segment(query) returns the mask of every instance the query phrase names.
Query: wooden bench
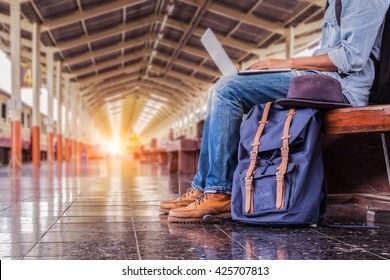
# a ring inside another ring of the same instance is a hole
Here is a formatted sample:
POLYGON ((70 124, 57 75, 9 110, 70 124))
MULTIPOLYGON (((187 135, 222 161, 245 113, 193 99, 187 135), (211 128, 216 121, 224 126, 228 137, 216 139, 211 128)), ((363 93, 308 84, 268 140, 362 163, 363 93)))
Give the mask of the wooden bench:
POLYGON ((152 158, 155 158, 160 165, 164 165, 168 164, 168 153, 165 147, 158 147, 156 148, 151 148, 151 153, 155 156, 152 158))
POLYGON ((139 154, 139 158, 141 163, 148 163, 152 162, 152 155, 150 149, 146 149, 145 147, 141 147, 139 154))
POLYGON ((174 140, 168 143, 166 150, 168 154, 168 169, 171 174, 176 172, 183 173, 196 173, 196 162, 197 142, 196 140, 183 138, 183 139, 174 140))
POLYGON ((390 135, 390 105, 374 105, 365 107, 336 109, 325 112, 323 116, 323 130, 324 158, 328 180, 329 200, 337 203, 354 202, 369 208, 379 209, 377 211, 368 211, 367 220, 373 222, 390 222, 390 168, 388 147, 390 135))
POLYGON ((324 118, 324 134, 339 134, 358 133, 381 132, 390 131, 390 105, 377 105, 373 106, 339 109, 331 110, 325 113, 324 118))

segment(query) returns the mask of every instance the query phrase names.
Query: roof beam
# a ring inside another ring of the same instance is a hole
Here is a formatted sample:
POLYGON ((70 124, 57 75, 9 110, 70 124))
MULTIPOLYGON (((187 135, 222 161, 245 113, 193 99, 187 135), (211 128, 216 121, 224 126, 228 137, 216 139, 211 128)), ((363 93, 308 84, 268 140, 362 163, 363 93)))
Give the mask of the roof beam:
MULTIPOLYGON (((92 94, 100 92, 113 87, 116 85, 120 84, 124 84, 129 82, 129 77, 124 78, 116 79, 115 79, 111 81, 97 84, 93 87, 86 89, 88 90, 83 91, 83 96, 88 96, 92 94)), ((135 79, 134 80, 139 80, 139 76, 137 75, 133 75, 133 76, 135 79)), ((130 80, 132 81, 134 79, 130 80)))
MULTIPOLYGON (((180 80, 184 80, 196 86, 198 86, 202 88, 205 84, 209 85, 209 82, 206 82, 195 77, 189 76, 185 74, 182 74, 178 72, 174 71, 169 71, 168 76, 170 76, 180 80)), ((157 72, 162 73, 164 73, 165 69, 165 68, 156 65, 152 65, 152 69, 157 70, 157 72)))
MULTIPOLYGON (((112 102, 109 102, 105 101, 103 97, 102 98, 96 99, 89 103, 90 108, 92 109, 98 107, 107 104, 112 102)), ((136 93, 132 90, 124 90, 112 95, 111 96, 120 95, 121 95, 124 99, 126 95, 127 97, 131 94, 132 94, 136 93)), ((106 97, 111 95, 108 95, 104 97, 106 97)))
MULTIPOLYGON (((142 61, 136 64, 118 69, 101 74, 96 75, 79 81, 77 82, 82 86, 87 86, 97 81, 101 81, 108 78, 113 77, 119 74, 127 73, 129 70, 133 70, 132 72, 141 70, 145 65, 146 61, 142 61)), ((170 76, 180 80, 184 80, 192 84, 196 87, 202 88, 207 83, 202 80, 183 74, 174 71, 170 71, 169 74, 170 76)), ((163 73, 165 69, 159 66, 153 65, 152 69, 156 70, 161 73, 163 73)))
POLYGON ((141 87, 147 85, 159 87, 159 86, 163 87, 165 91, 169 91, 173 93, 176 92, 185 92, 194 91, 195 89, 186 85, 175 83, 161 79, 150 78, 143 81, 142 82, 138 80, 138 76, 132 76, 137 78, 130 80, 129 75, 128 77, 113 80, 113 81, 101 83, 94 85, 94 86, 83 91, 83 96, 89 96, 92 94, 101 92, 107 90, 117 85, 124 84, 130 85, 133 80, 138 82, 138 85, 141 87))
POLYGON ((175 99, 180 102, 180 101, 189 101, 188 97, 189 98, 192 98, 192 96, 186 91, 175 90, 172 92, 164 86, 162 85, 158 85, 146 83, 147 84, 143 84, 141 88, 147 88, 149 92, 150 91, 157 91, 160 93, 165 94, 165 98, 168 94, 168 96, 175 99), (183 99, 184 96, 184 100, 183 99))
POLYGON ((150 52, 144 49, 127 55, 121 56, 113 60, 109 60, 109 61, 91 66, 88 66, 81 69, 77 70, 71 72, 70 76, 75 77, 84 75, 93 72, 99 71, 111 66, 113 66, 122 62, 125 62, 131 59, 136 59, 148 55, 150 52))
POLYGON ((142 26, 149 25, 154 22, 162 21, 163 17, 162 16, 152 15, 141 20, 132 22, 127 24, 121 24, 118 26, 106 30, 101 32, 95 33, 92 35, 85 35, 79 38, 56 44, 57 51, 63 51, 67 49, 73 48, 88 43, 86 42, 91 42, 100 40, 109 37, 138 28, 142 26))
MULTIPOLYGON (((206 74, 215 77, 213 76, 218 76, 221 74, 219 73, 221 72, 212 70, 209 68, 207 68, 202 65, 195 63, 188 62, 180 59, 177 59, 174 63, 180 66, 191 69, 191 70, 206 74)), ((156 57, 160 59, 165 61, 169 61, 171 58, 170 56, 163 54, 161 54, 157 52, 157 53, 156 57)))
MULTIPOLYGON (((256 48, 254 44, 246 44, 234 39, 230 38, 231 37, 218 36, 219 41, 223 44, 230 46, 233 46, 238 49, 258 55, 263 55, 264 51, 268 49, 273 48, 273 45, 266 49, 260 48, 256 48)), ((296 27, 295 32, 296 36, 298 36, 309 31, 313 30, 320 29, 322 25, 322 20, 321 20, 306 24, 302 24, 296 27)), ((209 56, 207 52, 203 49, 194 48, 188 47, 182 47, 182 51, 201 57, 208 58, 209 56)), ((159 43, 167 46, 171 48, 176 48, 176 44, 171 41, 163 39, 159 43)), ((193 33, 200 37, 206 31, 201 28, 196 28, 193 33)))
MULTIPOLYGON (((71 77, 75 77, 102 70, 110 66, 118 65, 123 62, 126 62, 126 60, 133 59, 141 58, 149 54, 151 52, 144 50, 142 50, 135 53, 117 58, 118 59, 111 60, 104 63, 99 64, 96 66, 88 66, 80 70, 74 71, 70 74, 71 77)), ((194 63, 189 63, 182 60, 178 60, 174 62, 181 66, 192 69, 192 70, 207 74, 213 76, 219 75, 219 72, 211 70, 203 66, 199 66, 198 64, 194 63)), ((156 57, 162 60, 167 61, 171 57, 166 55, 157 53, 156 57)))
POLYGON ((144 43, 144 44, 148 41, 154 39, 154 36, 153 36, 149 34, 124 42, 123 41, 115 45, 107 47, 101 49, 96 51, 90 52, 87 54, 82 54, 75 57, 70 58, 66 59, 65 57, 63 64, 65 66, 70 66, 73 64, 85 61, 93 58, 98 56, 102 56, 122 49, 131 47, 135 45, 137 45, 137 43, 144 43))
POLYGON ((98 95, 105 94, 112 91, 117 90, 124 88, 130 88, 131 82, 136 81, 138 81, 138 78, 134 78, 136 79, 128 80, 130 79, 125 79, 124 82, 120 83, 115 82, 115 84, 111 86, 101 87, 96 91, 90 92, 86 94, 83 94, 83 96, 87 98, 93 96, 98 95))
MULTIPOLYGON (((269 21, 261 19, 252 15, 238 12, 238 11, 216 3, 212 3, 208 6, 208 10, 214 13, 219 14, 223 16, 228 16, 233 19, 248 23, 248 24, 257 26, 263 28, 272 32, 277 33, 284 35, 284 29, 283 25, 273 23, 269 21)), ((182 0, 180 1, 192 5, 200 5, 199 1, 189 0, 182 0)))
MULTIPOLYGON (((145 62, 141 61, 142 62, 133 65, 124 67, 116 70, 107 72, 103 74, 100 74, 78 81, 79 86, 80 85, 88 85, 96 81, 101 81, 108 78, 113 77, 114 77, 119 74, 127 73, 129 70, 133 70, 139 71, 144 66, 145 62)), ((134 71, 130 75, 129 73, 129 77, 134 76, 138 76, 138 73, 134 73, 134 71)))
POLYGON ((52 20, 47 20, 42 27, 42 31, 48 31, 52 29, 71 24, 75 22, 83 20, 107 13, 111 11, 121 9, 131 5, 135 5, 145 2, 142 0, 137 1, 133 0, 117 0, 115 1, 110 1, 87 10, 81 11, 79 10, 72 14, 71 15, 52 20))
MULTIPOLYGON (((26 19, 21 19, 21 28, 29 31, 32 30, 32 24, 26 19)), ((9 15, 4 14, 0 13, 0 22, 5 23, 9 25, 11 25, 11 19, 9 15)))
POLYGON ((321 7, 325 7, 326 3, 326 1, 320 0, 305 0, 305 2, 311 3, 321 7))
MULTIPOLYGON (((134 86, 134 88, 130 89, 132 85, 135 85, 139 81, 136 79, 131 79, 133 80, 129 80, 125 83, 123 83, 113 87, 107 88, 103 90, 98 92, 94 92, 93 94, 85 95, 85 96, 87 100, 91 100, 96 98, 98 99, 103 98, 103 99, 108 97, 106 96, 111 96, 115 94, 120 94, 124 91, 129 90, 134 91, 136 86, 134 86)), ((176 96, 180 94, 186 96, 192 96, 187 92, 189 91, 182 91, 178 89, 173 89, 175 90, 169 89, 167 88, 162 85, 148 84, 144 83, 141 88, 148 88, 148 90, 153 90, 151 91, 157 90, 165 93, 165 95, 178 100, 183 100, 179 98, 176 96)))

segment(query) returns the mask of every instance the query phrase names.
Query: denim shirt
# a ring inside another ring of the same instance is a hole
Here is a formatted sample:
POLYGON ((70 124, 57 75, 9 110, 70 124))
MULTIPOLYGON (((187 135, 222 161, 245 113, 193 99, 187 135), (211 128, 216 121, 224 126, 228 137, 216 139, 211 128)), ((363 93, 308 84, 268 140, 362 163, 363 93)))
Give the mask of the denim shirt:
POLYGON ((321 72, 321 74, 325 74, 333 77, 339 80, 342 86, 343 92, 350 103, 354 106, 364 106, 368 104, 368 100, 369 92, 375 76, 374 63, 370 57, 372 52, 378 60, 380 57, 380 47, 384 18, 389 7, 390 0, 342 0, 341 27, 337 24, 335 9, 335 0, 328 0, 329 6, 324 16, 324 20, 322 28, 321 48, 313 53, 319 55, 327 53, 330 59, 338 69, 338 73, 334 72, 321 72))

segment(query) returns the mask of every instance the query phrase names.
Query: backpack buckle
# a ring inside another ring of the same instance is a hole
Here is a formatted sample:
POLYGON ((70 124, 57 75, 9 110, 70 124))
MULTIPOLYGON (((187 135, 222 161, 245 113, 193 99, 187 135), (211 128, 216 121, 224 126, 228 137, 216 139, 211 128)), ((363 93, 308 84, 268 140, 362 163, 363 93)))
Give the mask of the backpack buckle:
POLYGON ((253 179, 253 175, 249 177, 245 177, 245 185, 248 186, 248 185, 252 186, 253 179))
POLYGON ((256 160, 257 158, 257 156, 258 152, 256 151, 251 151, 250 154, 250 160, 256 160))
POLYGON ((276 174, 276 181, 284 181, 284 175, 282 174, 278 171, 276 174))
POLYGON ((279 150, 281 150, 281 156, 284 157, 288 156, 289 154, 289 147, 283 147, 279 150))

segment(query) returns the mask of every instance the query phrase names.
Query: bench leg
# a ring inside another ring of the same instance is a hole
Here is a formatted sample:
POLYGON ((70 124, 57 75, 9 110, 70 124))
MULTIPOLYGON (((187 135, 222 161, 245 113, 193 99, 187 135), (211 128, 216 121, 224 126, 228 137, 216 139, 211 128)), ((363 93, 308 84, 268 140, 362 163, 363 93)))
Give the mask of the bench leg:
POLYGON ((169 173, 174 173, 178 171, 178 167, 179 163, 178 164, 179 158, 178 152, 169 152, 168 155, 168 167, 169 173))
POLYGON ((386 141, 385 135, 383 132, 381 135, 383 148, 385 161, 387 173, 388 178, 389 182, 389 187, 390 185, 390 163, 388 151, 386 141))
POLYGON ((166 165, 168 162, 168 156, 166 152, 159 152, 158 155, 158 163, 161 165, 166 165))
POLYGON ((178 169, 179 173, 183 174, 184 173, 194 173, 196 169, 195 166, 195 156, 196 156, 195 152, 191 151, 179 151, 178 162, 178 169))

